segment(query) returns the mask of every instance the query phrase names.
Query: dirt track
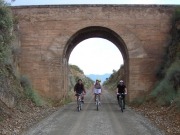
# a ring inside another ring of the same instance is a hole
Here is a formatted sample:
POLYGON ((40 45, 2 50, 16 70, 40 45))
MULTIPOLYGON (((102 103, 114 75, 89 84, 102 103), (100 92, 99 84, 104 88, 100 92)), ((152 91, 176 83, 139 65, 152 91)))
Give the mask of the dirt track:
POLYGON ((88 93, 85 98, 85 104, 83 105, 83 109, 81 112, 77 112, 77 107, 75 102, 69 104, 61 108, 61 109, 54 113, 50 116, 39 123, 35 125, 26 132, 25 132, 21 135, 118 135, 116 134, 123 135, 164 135, 159 130, 150 123, 147 119, 131 110, 130 108, 126 107, 126 110, 122 113, 118 107, 115 95, 110 94, 106 91, 104 91, 102 97, 101 106, 99 110, 100 111, 96 111, 96 107, 94 102, 93 99, 92 93, 88 93))

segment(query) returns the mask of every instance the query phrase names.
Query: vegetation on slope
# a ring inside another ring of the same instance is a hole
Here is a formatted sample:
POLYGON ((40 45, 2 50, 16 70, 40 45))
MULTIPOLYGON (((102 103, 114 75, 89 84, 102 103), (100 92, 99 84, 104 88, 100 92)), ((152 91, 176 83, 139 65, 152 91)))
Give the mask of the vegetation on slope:
POLYGON ((6 3, 2 0, 0 0, 0 105, 1 103, 0 110, 0 116, 1 122, 9 112, 7 112, 5 108, 10 108, 23 109, 23 105, 22 105, 27 98, 32 101, 37 105, 41 105, 40 98, 34 91, 32 88, 29 80, 24 78, 22 75, 18 75, 15 67, 16 67, 13 60, 13 47, 12 42, 15 36, 13 34, 13 30, 14 22, 12 14, 10 9, 6 3))
POLYGON ((106 80, 103 84, 104 86, 110 90, 116 90, 117 84, 118 84, 120 80, 124 80, 125 79, 124 74, 124 65, 122 65, 118 71, 113 70, 113 72, 110 76, 110 77, 106 79, 106 80))
POLYGON ((84 73, 78 66, 74 65, 69 65, 70 69, 69 79, 70 81, 70 85, 69 83, 70 90, 73 90, 74 86, 78 80, 78 79, 82 79, 82 80, 84 84, 86 89, 90 89, 88 88, 92 87, 93 81, 94 80, 92 80, 88 77, 84 75, 84 73))
POLYGON ((14 101, 19 98, 18 97, 22 96, 20 84, 18 80, 14 74, 13 64, 12 59, 11 46, 10 44, 13 37, 12 35, 13 19, 10 10, 4 2, 5 1, 0 0, 0 89, 0 94, 1 96, 0 101, 6 104, 7 106, 12 107, 15 105, 14 101))
POLYGON ((154 88, 150 94, 150 99, 154 98, 156 102, 160 105, 166 106, 175 105, 180 111, 180 8, 177 8, 175 14, 174 22, 172 30, 172 40, 171 44, 167 47, 167 50, 165 55, 164 60, 161 66, 159 72, 158 70, 157 76, 159 79, 159 80, 154 88))

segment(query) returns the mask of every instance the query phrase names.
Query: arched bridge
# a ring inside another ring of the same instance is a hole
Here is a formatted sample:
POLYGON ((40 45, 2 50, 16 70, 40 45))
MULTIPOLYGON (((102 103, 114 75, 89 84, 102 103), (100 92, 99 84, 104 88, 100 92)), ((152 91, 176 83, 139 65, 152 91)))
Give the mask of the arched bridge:
MULTIPOLYGON (((59 99, 66 95, 68 90, 68 63, 69 57, 72 51, 77 44, 86 39, 94 37, 98 37, 106 39, 114 43, 121 52, 123 56, 125 66, 126 82, 128 89, 128 99, 131 101, 140 94, 150 90, 154 85, 156 78, 156 72, 161 62, 166 47, 171 41, 171 36, 170 31, 171 29, 174 10, 173 6, 138 5, 51 5, 45 6, 32 6, 12 7, 13 14, 18 19, 17 30, 17 44, 21 47, 21 52, 19 60, 18 67, 21 73, 28 75, 32 82, 34 88, 43 96, 54 99, 59 99)), ((117 62, 121 59, 117 57, 117 62)))

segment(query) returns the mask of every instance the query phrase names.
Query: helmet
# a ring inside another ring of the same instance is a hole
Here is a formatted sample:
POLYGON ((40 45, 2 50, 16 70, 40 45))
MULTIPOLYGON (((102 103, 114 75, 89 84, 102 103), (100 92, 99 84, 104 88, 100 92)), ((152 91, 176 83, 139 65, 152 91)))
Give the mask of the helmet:
POLYGON ((118 82, 122 83, 125 81, 121 80, 118 82))

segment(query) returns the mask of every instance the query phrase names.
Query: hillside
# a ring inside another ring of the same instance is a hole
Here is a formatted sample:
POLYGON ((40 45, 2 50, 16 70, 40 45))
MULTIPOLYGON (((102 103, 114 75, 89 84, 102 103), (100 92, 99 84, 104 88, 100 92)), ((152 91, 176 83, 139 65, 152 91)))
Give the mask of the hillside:
POLYGON ((69 78, 70 82, 69 80, 70 84, 69 82, 70 91, 73 91, 74 86, 76 83, 78 79, 82 79, 82 80, 84 84, 86 89, 90 88, 91 86, 92 88, 93 80, 86 76, 84 73, 78 66, 74 65, 69 65, 70 70, 69 74, 69 78))
POLYGON ((104 82, 104 86, 105 86, 110 90, 115 90, 117 85, 119 81, 120 80, 124 80, 125 78, 124 73, 125 75, 124 69, 124 65, 122 65, 118 71, 114 71, 113 74, 111 74, 109 78, 104 82))

